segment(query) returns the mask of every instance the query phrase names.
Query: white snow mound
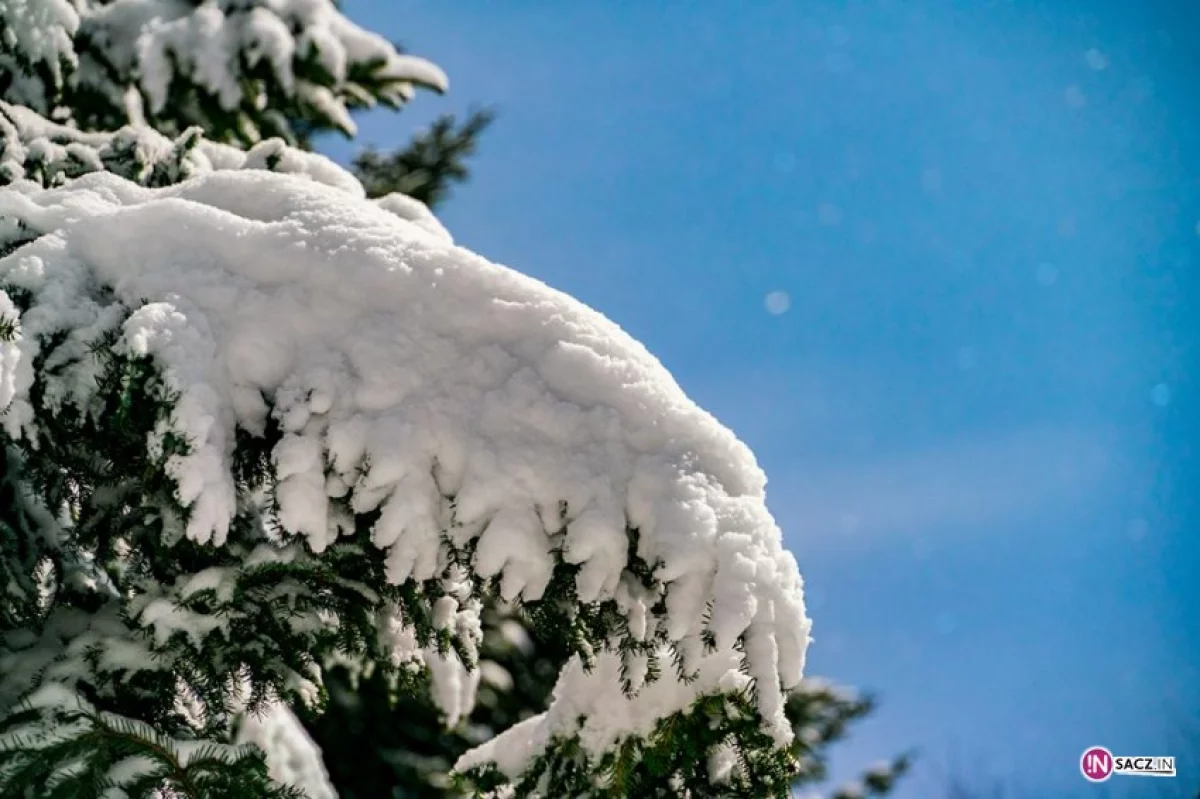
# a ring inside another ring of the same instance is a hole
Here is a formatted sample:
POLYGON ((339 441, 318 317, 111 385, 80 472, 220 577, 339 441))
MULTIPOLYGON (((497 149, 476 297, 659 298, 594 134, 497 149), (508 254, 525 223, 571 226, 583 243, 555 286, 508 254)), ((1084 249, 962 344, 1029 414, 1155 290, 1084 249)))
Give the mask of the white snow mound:
MULTIPOLYGON (((1 418, 10 435, 37 437, 37 420, 28 398, 39 334, 67 327, 83 339, 115 323, 89 293, 97 280, 135 311, 123 323, 122 347, 155 358, 180 396, 170 426, 193 443, 190 453, 169 463, 182 503, 190 507, 189 537, 221 545, 237 506, 230 466, 236 426, 259 432, 273 413, 286 433, 274 451, 280 523, 319 552, 349 528, 330 509, 330 497, 349 497, 355 512, 381 510, 373 541, 387 550, 391 581, 434 578, 447 561, 443 533, 460 544, 478 538, 474 571, 481 577, 499 576, 505 598, 539 599, 551 577, 555 552, 581 568, 576 581, 581 601, 615 598, 638 639, 662 630, 703 669, 696 684, 664 686, 659 700, 616 707, 606 717, 627 730, 707 691, 727 689, 739 668, 754 679, 761 711, 781 743, 789 737, 781 692, 800 680, 809 630, 797 566, 764 502, 765 478, 746 445, 689 399, 659 362, 611 321, 560 292, 454 245, 442 228, 411 209, 388 209, 301 177, 246 170, 209 173, 169 188, 147 190, 107 173, 90 174, 54 190, 20 184, 0 193, 0 219, 17 219, 44 235, 0 260, 0 281, 37 294, 40 313, 25 313, 17 340, 0 346, 0 397, 10 400, 1 418), (628 529, 638 530, 638 553, 669 588, 664 616, 649 612, 655 601, 627 571, 628 529), (706 610, 718 650, 701 654, 706 610)), ((90 372, 68 367, 57 374, 46 395, 85 407, 94 385, 90 372)), ((610 698, 582 673, 564 676, 556 702, 570 702, 573 714, 610 698)))

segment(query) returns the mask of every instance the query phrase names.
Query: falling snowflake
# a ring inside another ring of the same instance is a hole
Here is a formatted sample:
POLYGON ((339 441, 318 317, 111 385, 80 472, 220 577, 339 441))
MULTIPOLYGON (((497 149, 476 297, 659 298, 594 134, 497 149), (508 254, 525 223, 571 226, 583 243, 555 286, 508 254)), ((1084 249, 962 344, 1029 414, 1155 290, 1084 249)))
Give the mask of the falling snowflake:
POLYGON ((768 312, 773 315, 781 315, 787 312, 790 307, 790 296, 786 291, 771 291, 766 295, 764 303, 768 312))
POLYGON ((1096 71, 1101 71, 1107 68, 1108 64, 1108 59, 1106 55, 1096 48, 1091 48, 1085 52, 1085 60, 1089 68, 1096 71))

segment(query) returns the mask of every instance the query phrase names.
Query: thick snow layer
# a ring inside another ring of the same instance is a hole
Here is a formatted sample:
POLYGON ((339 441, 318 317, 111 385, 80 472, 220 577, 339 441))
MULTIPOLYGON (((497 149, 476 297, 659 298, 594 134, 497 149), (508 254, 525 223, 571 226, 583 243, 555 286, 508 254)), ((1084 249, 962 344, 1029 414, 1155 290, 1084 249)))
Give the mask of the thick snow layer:
MULTIPOLYGON (((0 352, 0 396, 11 398, 1 420, 11 435, 36 438, 39 426, 29 393, 41 334, 74 329, 80 360, 52 377, 46 396, 85 407, 94 385, 87 341, 120 324, 122 348, 158 361, 179 398, 169 427, 192 443, 191 452, 167 463, 181 502, 190 508, 188 536, 220 546, 237 507, 230 463, 236 426, 259 432, 273 413, 285 434, 274 451, 280 523, 319 552, 348 529, 330 510, 330 497, 346 497, 358 513, 381 510, 373 541, 388 552, 389 580, 428 579, 440 574, 448 556, 443 534, 460 544, 477 538, 475 574, 499 577, 505 598, 540 599, 557 556, 582 566, 577 579, 581 600, 616 599, 637 639, 661 630, 703 674, 695 684, 677 683, 670 669, 635 702, 617 703, 610 656, 601 656, 598 676, 568 670, 550 713, 521 728, 542 741, 585 711, 597 716, 583 737, 598 748, 709 691, 754 679, 761 712, 779 741, 789 737, 781 693, 800 680, 808 633, 797 566, 764 503, 765 478, 745 444, 688 399, 659 362, 613 323, 560 292, 453 245, 443 232, 313 181, 255 170, 214 172, 167 189, 145 189, 108 174, 85 175, 64 188, 44 190, 25 183, 0 193, 0 218, 13 218, 46 235, 0 260, 0 282, 30 291, 37 311, 22 316, 20 335, 0 352), (639 531, 638 553, 669 588, 663 617, 650 613, 654 600, 626 570, 629 528, 639 531), (123 321, 94 299, 96 280, 135 310, 123 321), (717 651, 702 654, 706 617, 717 651)), ((447 606, 438 613, 462 628, 474 610, 447 606)))
POLYGON ((330 781, 320 750, 288 707, 278 703, 271 703, 259 715, 249 714, 243 719, 237 742, 241 744, 254 744, 266 754, 268 773, 273 781, 301 789, 309 799, 336 799, 337 793, 330 781))

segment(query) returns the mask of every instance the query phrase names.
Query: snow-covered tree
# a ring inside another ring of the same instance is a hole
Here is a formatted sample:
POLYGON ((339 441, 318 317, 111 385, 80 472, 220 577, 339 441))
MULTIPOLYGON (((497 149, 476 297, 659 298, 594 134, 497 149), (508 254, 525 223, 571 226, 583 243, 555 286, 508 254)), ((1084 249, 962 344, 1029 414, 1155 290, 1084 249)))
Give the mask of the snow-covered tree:
POLYGON ((800 680, 808 631, 797 568, 764 504, 764 478, 744 444, 688 400, 656 360, 607 320, 556 291, 458 248, 422 204, 396 194, 369 202, 357 180, 321 157, 269 141, 245 152, 212 144, 189 131, 171 141, 142 127, 109 135, 80 133, 4 105, 2 168, 8 185, 0 195, 0 390, 5 446, 2 571, 6 598, 0 667, 0 794, 137 795, 149 786, 184 795, 262 795, 245 773, 262 771, 254 749, 237 749, 254 712, 289 700, 322 701, 321 666, 336 655, 371 658, 414 690, 426 684, 451 722, 468 712, 476 690, 481 600, 521 601, 539 634, 556 636, 571 653, 549 708, 464 755, 455 766, 483 790, 535 795, 785 795, 796 768, 784 696, 800 680))
POLYGON ((416 87, 443 91, 448 84, 444 73, 429 61, 398 52, 394 44, 346 19, 332 0, 0 0, 0 96, 61 122, 86 130, 111 131, 141 121, 172 137, 198 125, 211 140, 248 146, 274 136, 296 145, 323 131, 355 132, 351 111, 380 104, 397 108, 411 98, 416 87))
MULTIPOLYGON (((480 681, 476 701, 469 715, 453 728, 446 728, 435 703, 420 693, 397 691, 385 676, 363 664, 336 666, 323 672, 329 700, 319 713, 298 708, 304 725, 323 754, 331 782, 341 799, 455 799, 462 796, 451 779, 451 768, 461 754, 510 726, 548 708, 556 677, 567 657, 555 640, 544 640, 523 621, 518 609, 485 604, 480 652, 480 681)), ((910 766, 909 754, 870 766, 857 780, 817 794, 816 790, 828 780, 829 749, 848 735, 851 725, 873 712, 874 699, 817 678, 806 678, 789 695, 784 709, 794 734, 792 748, 798 760, 792 795, 856 799, 886 796, 910 766)))
MULTIPOLYGON (((0 0, 0 95, 9 102, 28 107, 67 126, 104 133, 131 123, 144 123, 173 138, 194 125, 203 129, 208 139, 248 147, 273 136, 309 150, 315 137, 328 132, 354 135, 353 111, 381 105, 398 109, 420 87, 444 92, 448 79, 434 63, 403 54, 387 40, 352 23, 328 0, 0 0)), ((370 147, 355 160, 354 171, 372 198, 399 191, 433 206, 446 196, 451 185, 466 178, 465 158, 475 150, 477 136, 492 121, 492 112, 478 109, 459 122, 451 115, 442 116, 407 146, 384 155, 370 147)))
MULTIPOLYGON (((250 389, 226 380, 225 414, 195 399, 216 389, 210 368, 188 394, 176 363, 150 344, 130 350, 129 328, 140 315, 182 314, 181 329, 155 329, 160 344, 194 367, 197 353, 178 343, 198 326, 222 340, 226 318, 207 304, 224 276, 232 293, 247 288, 246 275, 218 267, 199 298, 167 287, 182 264, 145 264, 139 273, 156 291, 133 298, 128 279, 76 253, 71 267, 47 266, 38 247, 75 246, 66 229, 85 219, 181 201, 198 214, 222 211, 267 224, 257 213, 172 192, 128 194, 129 184, 151 189, 218 181, 214 171, 292 172, 335 188, 331 210, 374 196, 387 217, 449 244, 449 237, 420 203, 387 194, 398 191, 434 205, 466 172, 463 162, 491 114, 440 120, 399 154, 360 156, 353 178, 324 159, 260 137, 273 134, 305 147, 323 130, 353 131, 348 112, 376 101, 397 105, 417 86, 445 87, 440 71, 352 25, 327 0, 215 2, 0 0, 0 87, 4 95, 53 116, 54 123, 17 104, 0 106, 0 252, 7 307, 0 306, 0 402, 6 423, 0 501, 0 574, 6 589, 0 665, 22 675, 0 686, 0 790, 18 795, 214 795, 285 795, 297 784, 312 798, 335 796, 318 752, 286 705, 290 703, 318 734, 322 708, 337 708, 345 687, 379 686, 407 721, 400 736, 415 781, 443 787, 448 767, 470 745, 545 708, 554 676, 565 663, 577 686, 596 681, 586 668, 616 657, 621 695, 661 672, 666 654, 676 658, 674 679, 687 678, 685 650, 662 629, 630 637, 630 602, 661 621, 683 580, 662 581, 641 552, 641 529, 627 526, 625 568, 617 569, 614 542, 598 546, 619 586, 600 585, 590 603, 573 594, 597 563, 580 554, 579 529, 598 524, 592 512, 575 521, 565 488, 557 513, 534 501, 534 522, 490 505, 472 525, 458 521, 458 494, 442 492, 444 430, 415 430, 410 406, 388 423, 369 405, 373 425, 403 426, 424 443, 440 512, 401 519, 399 541, 412 550, 410 526, 437 526, 438 575, 414 582, 388 575, 389 559, 361 543, 411 503, 413 479, 330 494, 338 473, 332 448, 323 449, 327 524, 345 534, 326 547, 299 544, 280 492, 302 506, 320 494, 310 468, 307 481, 278 471, 289 446, 309 449, 330 431, 310 418, 291 430, 297 388, 288 381, 250 389), (513 572, 474 573, 480 545, 507 524, 523 535, 542 524, 553 601, 508 586, 513 572), (220 493, 222 467, 231 522, 222 552, 187 534, 194 513, 220 493), (196 426, 226 429, 224 442, 194 454, 196 426), (392 497, 364 512, 355 504, 381 490, 392 497), (521 660, 534 637, 539 657, 521 660)), ((647 714, 625 713, 618 753, 580 745, 597 731, 544 716, 531 747, 526 725, 497 749, 510 766, 515 744, 550 795, 598 772, 611 794, 626 790, 699 794, 782 790, 782 772, 807 782, 824 775, 821 749, 867 706, 802 683, 784 705, 794 740, 784 752, 753 723, 756 691, 745 685, 712 714, 724 720, 695 740, 677 731, 699 717, 678 707, 646 735, 647 714), (733 763, 724 782, 700 779, 711 758, 733 763)), ((474 753, 481 784, 510 783, 516 773, 474 753)), ((902 760, 866 775, 865 792, 881 795, 904 765, 902 760)), ((608 408, 610 434, 621 436, 622 409, 608 408)), ((620 498, 608 496, 605 523, 614 530, 620 498)), ((545 411, 534 404, 525 426, 540 429, 545 411)), ((265 192, 276 199, 292 189, 277 178, 265 192)), ((239 357, 192 341, 216 361, 239 357)), ((179 251, 205 261, 200 238, 179 251)), ((371 481, 370 458, 364 456, 353 475, 371 481)), ((701 632, 700 663, 718 640, 701 632)), ((406 363, 419 373, 437 358, 427 355, 406 363)), ((702 465, 683 481, 713 479, 702 465)), ((616 358, 617 380, 630 376, 616 358)))
POLYGON ((332 783, 341 799, 373 799, 380 797, 411 799, 447 799, 461 795, 451 780, 452 765, 468 750, 513 725, 547 709, 559 671, 570 656, 560 640, 541 640, 517 609, 503 603, 485 602, 481 612, 482 630, 479 654, 480 683, 470 713, 449 729, 435 701, 424 692, 403 691, 370 663, 333 663, 323 674, 329 700, 318 712, 296 707, 302 723, 322 752, 332 783))

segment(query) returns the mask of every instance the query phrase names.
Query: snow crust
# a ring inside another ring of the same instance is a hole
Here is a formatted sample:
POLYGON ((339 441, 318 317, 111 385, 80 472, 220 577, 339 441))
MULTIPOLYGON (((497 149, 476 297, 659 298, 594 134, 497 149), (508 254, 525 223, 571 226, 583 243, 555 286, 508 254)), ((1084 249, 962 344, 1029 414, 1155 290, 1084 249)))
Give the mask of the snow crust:
MULTIPOLYGON (((212 172, 168 188, 145 189, 107 173, 89 174, 53 190, 22 182, 0 193, 0 220, 17 220, 44 235, 0 260, 0 284, 21 287, 36 298, 14 341, 0 345, 0 419, 9 435, 37 440, 38 424, 29 393, 41 337, 67 329, 79 356, 50 379, 46 396, 87 410, 95 384, 87 343, 119 326, 123 350, 155 359, 178 398, 171 420, 147 445, 154 448, 169 431, 190 441, 191 451, 167 461, 192 539, 221 546, 238 503, 230 467, 236 427, 260 433, 273 415, 285 434, 273 453, 279 523, 318 553, 354 528, 330 502, 343 497, 357 514, 380 510, 372 541, 387 552, 389 580, 436 578, 448 562, 448 544, 476 542, 475 577, 499 577, 503 598, 540 599, 558 558, 581 566, 576 583, 581 602, 615 599, 637 640, 662 630, 701 678, 684 685, 669 668, 632 701, 621 693, 618 656, 602 652, 591 675, 575 663, 565 670, 549 712, 524 723, 464 759, 461 767, 495 758, 514 770, 559 731, 579 731, 588 749, 602 750, 624 735, 646 733, 656 719, 713 690, 740 690, 752 679, 765 724, 782 744, 791 734, 783 712, 783 691, 800 681, 809 631, 797 566, 765 504, 765 478, 745 444, 688 399, 660 363, 612 322, 560 292, 454 245, 429 213, 399 201, 392 210, 302 177, 243 169, 212 172), (626 570, 631 528, 638 532, 637 554, 667 587, 665 615, 650 612, 657 599, 626 570), (97 299, 95 283, 108 287, 133 313, 97 299), (701 634, 713 634, 717 650, 705 654, 701 634)), ((463 630, 478 624, 477 609, 448 596, 438 618, 463 630)), ((142 616, 161 636, 185 622, 150 605, 142 616)), ((438 687, 438 693, 464 695, 474 687, 457 678, 438 687)))

